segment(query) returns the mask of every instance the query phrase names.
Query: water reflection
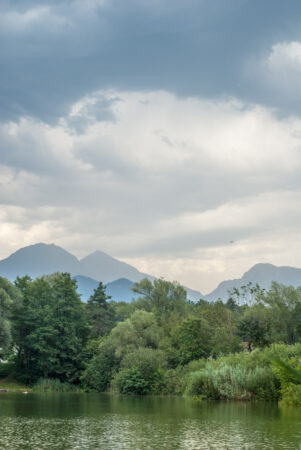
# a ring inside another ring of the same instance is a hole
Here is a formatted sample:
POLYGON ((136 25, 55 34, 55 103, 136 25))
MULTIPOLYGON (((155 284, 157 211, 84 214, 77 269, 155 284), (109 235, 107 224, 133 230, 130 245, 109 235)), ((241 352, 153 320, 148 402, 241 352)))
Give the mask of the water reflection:
POLYGON ((301 440, 301 411, 297 408, 280 408, 274 403, 199 403, 180 398, 138 397, 115 397, 91 394, 30 394, 26 396, 19 394, 2 394, 0 398, 0 448, 9 449, 151 449, 299 449, 301 440))

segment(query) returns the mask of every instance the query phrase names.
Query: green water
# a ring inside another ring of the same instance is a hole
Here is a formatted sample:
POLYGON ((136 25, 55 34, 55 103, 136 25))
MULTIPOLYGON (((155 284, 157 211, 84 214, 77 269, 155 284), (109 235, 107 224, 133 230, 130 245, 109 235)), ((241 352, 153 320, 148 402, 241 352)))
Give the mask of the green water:
POLYGON ((245 403, 198 403, 191 400, 179 398, 123 397, 89 394, 8 394, 0 394, 0 448, 6 450, 15 449, 80 449, 250 449, 301 449, 301 408, 281 408, 275 404, 259 403, 255 404, 245 403))

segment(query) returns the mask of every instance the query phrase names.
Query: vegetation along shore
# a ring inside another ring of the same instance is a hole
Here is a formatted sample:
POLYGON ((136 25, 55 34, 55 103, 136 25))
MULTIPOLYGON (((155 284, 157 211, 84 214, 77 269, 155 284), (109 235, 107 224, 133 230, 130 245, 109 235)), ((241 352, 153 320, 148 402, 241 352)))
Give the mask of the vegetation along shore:
POLYGON ((14 284, 0 277, 0 391, 15 390, 28 393, 29 389, 41 392, 107 392, 132 395, 156 394, 161 395, 186 395, 199 399, 222 400, 259 400, 280 401, 284 404, 301 405, 300 371, 301 367, 301 289, 274 283, 269 291, 253 285, 231 291, 227 302, 208 302, 201 299, 195 303, 187 300, 185 290, 176 282, 171 283, 160 279, 152 282, 146 279, 134 284, 132 289, 136 296, 131 303, 113 301, 106 293, 106 289, 101 282, 87 302, 82 302, 75 282, 68 273, 57 273, 32 280, 28 277, 17 278, 14 284))

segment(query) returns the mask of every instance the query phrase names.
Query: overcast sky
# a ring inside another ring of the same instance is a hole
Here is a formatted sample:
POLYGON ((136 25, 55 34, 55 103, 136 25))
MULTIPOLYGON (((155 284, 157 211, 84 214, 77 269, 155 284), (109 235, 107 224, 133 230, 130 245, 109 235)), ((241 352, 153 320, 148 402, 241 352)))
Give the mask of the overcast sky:
POLYGON ((221 280, 239 277, 256 262, 301 266, 301 0, 14 0, 0 0, 0 259, 21 247, 38 242, 56 243, 79 257, 98 249, 132 264, 144 272, 181 282, 204 293, 211 291, 221 280))

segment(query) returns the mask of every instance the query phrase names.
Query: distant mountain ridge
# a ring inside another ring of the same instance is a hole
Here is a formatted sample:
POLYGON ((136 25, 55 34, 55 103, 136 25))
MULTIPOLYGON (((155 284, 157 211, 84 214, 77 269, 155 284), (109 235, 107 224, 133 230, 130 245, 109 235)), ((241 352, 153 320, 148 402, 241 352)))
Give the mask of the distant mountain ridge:
MULTIPOLYGON (((131 301, 133 294, 130 288, 134 282, 138 282, 146 277, 153 281, 155 277, 141 272, 134 267, 113 257, 101 251, 95 251, 86 257, 79 259, 67 251, 54 244, 37 243, 20 249, 6 258, 0 261, 0 275, 12 281, 18 276, 30 275, 33 278, 46 274, 57 272, 68 272, 77 280, 78 288, 83 300, 87 300, 97 286, 100 280, 107 286, 107 293, 115 300, 131 301)), ((185 287, 188 294, 188 298, 193 301, 197 301, 202 297, 201 293, 185 287)))
POLYGON ((295 287, 301 286, 301 269, 287 266, 277 266, 267 263, 258 263, 245 272, 241 278, 237 279, 224 281, 219 284, 217 288, 207 295, 203 296, 206 300, 211 301, 217 300, 219 298, 224 301, 225 301, 229 298, 228 291, 235 287, 238 288, 250 282, 254 284, 258 283, 261 288, 270 289, 272 281, 287 285, 291 285, 295 287))
MULTIPOLYGON (((117 301, 131 302, 131 301, 134 296, 134 292, 131 291, 131 287, 132 287, 134 283, 128 279, 122 278, 113 281, 106 284, 106 294, 111 297, 112 300, 117 301)), ((94 279, 80 275, 74 277, 77 283, 79 293, 83 301, 87 301, 93 292, 98 286, 99 282, 94 279)))
POLYGON ((146 277, 153 279, 155 278, 138 271, 135 267, 114 258, 102 252, 97 251, 80 260, 70 253, 55 244, 49 244, 39 243, 22 248, 0 262, 0 275, 5 277, 12 281, 18 276, 30 275, 32 278, 46 274, 57 272, 68 272, 75 276, 80 275, 103 281, 105 283, 113 281, 120 278, 126 278, 136 282, 146 277))
MULTIPOLYGON (((79 259, 67 251, 54 244, 39 243, 18 250, 7 258, 0 261, 0 275, 14 281, 17 276, 29 275, 33 278, 55 272, 69 272, 77 281, 79 291, 85 301, 92 293, 100 280, 107 286, 107 292, 115 301, 130 301, 134 295, 131 289, 132 284, 146 277, 153 281, 155 277, 141 272, 132 266, 100 251, 93 252, 85 258, 79 259)), ((236 287, 238 288, 250 282, 254 284, 258 283, 262 288, 269 289, 272 281, 296 287, 301 285, 301 269, 287 266, 278 267, 271 264, 260 263, 255 265, 240 278, 221 282, 215 290, 205 296, 198 292, 185 287, 188 299, 192 301, 197 301, 202 298, 208 301, 214 301, 220 298, 225 302, 228 298, 228 291, 236 287)))

